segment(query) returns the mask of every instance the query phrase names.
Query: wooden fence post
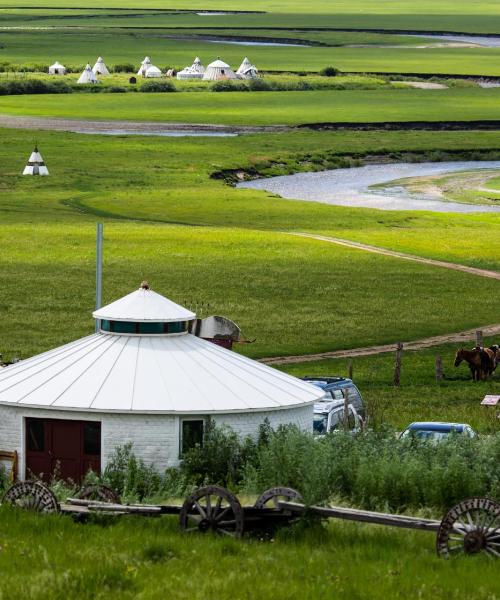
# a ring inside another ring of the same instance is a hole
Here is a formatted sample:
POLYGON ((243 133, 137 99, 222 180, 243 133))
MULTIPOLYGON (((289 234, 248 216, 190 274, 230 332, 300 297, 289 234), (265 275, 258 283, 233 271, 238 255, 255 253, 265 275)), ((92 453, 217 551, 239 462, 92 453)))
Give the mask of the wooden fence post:
POLYGON ((349 430, 349 422, 348 418, 349 412, 349 392, 348 388, 343 389, 344 395, 344 421, 343 426, 344 424, 344 430, 347 431, 349 430))
POLYGON ((443 380, 443 373, 442 360, 441 356, 436 356, 435 365, 435 370, 436 382, 439 382, 443 380))
POLYGON ((348 375, 349 379, 353 380, 353 361, 354 360, 350 359, 348 365, 348 375))
POLYGON ((476 330, 476 346, 478 347, 482 347, 483 345, 483 334, 482 330, 476 330))
POLYGON ((403 349, 403 345, 400 341, 396 347, 396 358, 394 372, 394 386, 399 387, 400 385, 401 373, 402 353, 403 349))

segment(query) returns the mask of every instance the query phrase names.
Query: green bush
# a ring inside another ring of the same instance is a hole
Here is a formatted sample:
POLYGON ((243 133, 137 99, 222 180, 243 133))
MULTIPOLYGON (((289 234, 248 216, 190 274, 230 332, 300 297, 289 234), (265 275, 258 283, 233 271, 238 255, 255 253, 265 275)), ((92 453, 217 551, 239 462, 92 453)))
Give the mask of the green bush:
POLYGON ((249 87, 245 83, 241 81, 227 80, 222 80, 216 82, 212 84, 210 89, 215 92, 234 92, 249 91, 249 87))
POLYGON ((133 64, 129 63, 125 63, 121 64, 117 64, 112 67, 112 72, 117 73, 133 73, 135 72, 135 68, 133 64))
POLYGON ((332 66, 328 66, 320 70, 319 74, 326 77, 334 77, 338 75, 340 71, 336 68, 332 66))
POLYGON ((149 81, 141 85, 140 90, 141 92, 152 93, 165 93, 176 92, 176 89, 173 83, 169 81, 149 81))
POLYGON ((260 78, 256 78, 248 80, 248 86, 251 91, 269 91, 273 90, 273 86, 265 80, 260 78))
POLYGON ((103 88, 103 92, 108 93, 126 93, 127 91, 128 90, 124 87, 120 86, 110 86, 103 88))
POLYGON ((142 459, 137 459, 132 450, 132 444, 130 443, 115 449, 108 462, 103 475, 103 481, 117 491, 123 500, 128 501, 139 501, 156 494, 161 487, 161 477, 152 465, 146 465, 142 459))
POLYGON ((73 92, 72 88, 62 81, 47 82, 34 79, 28 79, 24 80, 13 80, 0 82, 0 95, 13 95, 36 94, 63 94, 73 92))

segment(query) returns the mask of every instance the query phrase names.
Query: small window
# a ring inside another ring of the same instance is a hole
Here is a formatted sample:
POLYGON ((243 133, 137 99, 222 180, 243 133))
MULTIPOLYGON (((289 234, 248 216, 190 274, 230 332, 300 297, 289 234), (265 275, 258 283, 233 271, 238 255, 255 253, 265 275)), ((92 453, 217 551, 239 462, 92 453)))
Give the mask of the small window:
POLYGON ((181 453, 183 454, 197 445, 203 446, 204 424, 204 420, 182 420, 181 445, 181 453))
POLYGON ((331 389, 331 394, 334 400, 340 400, 344 397, 341 389, 333 389, 332 391, 331 389))
POLYGON ((334 431, 338 429, 341 424, 343 417, 343 410, 342 410, 331 413, 329 431, 334 431))
POLYGON ((89 422, 84 424, 84 454, 87 455, 100 456, 101 452, 101 428, 100 423, 89 422))
POLYGON ((28 451, 39 452, 43 452, 45 448, 45 431, 44 424, 43 420, 35 419, 29 419, 27 422, 28 451))
POLYGON ((352 431, 356 429, 357 425, 355 416, 353 411, 351 407, 349 408, 348 417, 348 426, 350 431, 352 431))

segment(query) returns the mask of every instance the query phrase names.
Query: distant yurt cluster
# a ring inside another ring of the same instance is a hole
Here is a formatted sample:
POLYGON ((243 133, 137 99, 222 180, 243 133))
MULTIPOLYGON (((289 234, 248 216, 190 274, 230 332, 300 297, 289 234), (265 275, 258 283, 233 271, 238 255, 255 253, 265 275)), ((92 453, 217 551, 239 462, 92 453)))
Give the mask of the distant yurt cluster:
MULTIPOLYGON (((235 71, 219 57, 205 68, 199 57, 195 57, 193 65, 187 66, 177 73, 174 69, 169 69, 166 73, 167 78, 176 74, 178 80, 193 80, 214 81, 240 79, 252 79, 259 76, 259 72, 256 66, 252 64, 248 58, 244 58, 239 68, 235 71)), ((88 62, 76 83, 81 84, 99 84, 98 76, 106 76, 110 73, 102 57, 98 57, 93 68, 88 62)), ((162 70, 153 64, 150 57, 146 56, 141 63, 137 75, 143 78, 163 78, 162 70)), ((64 65, 57 61, 47 69, 50 75, 64 75, 68 72, 64 65)))
POLYGON ((253 66, 246 56, 236 72, 228 64, 223 61, 219 57, 205 68, 202 64, 200 58, 196 57, 194 63, 190 66, 186 67, 177 74, 177 79, 181 80, 188 79, 200 79, 206 81, 214 81, 238 79, 249 79, 258 77, 258 70, 254 64, 253 66))

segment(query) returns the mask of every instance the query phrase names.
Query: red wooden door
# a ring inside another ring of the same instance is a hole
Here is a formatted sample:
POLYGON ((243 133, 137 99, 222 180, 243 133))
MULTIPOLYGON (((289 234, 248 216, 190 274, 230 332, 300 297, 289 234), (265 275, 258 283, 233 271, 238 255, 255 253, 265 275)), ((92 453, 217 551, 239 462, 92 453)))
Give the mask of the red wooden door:
POLYGON ((101 434, 101 423, 95 422, 49 419, 37 419, 27 418, 26 423, 26 476, 34 475, 48 481, 53 475, 65 480, 70 479, 78 483, 90 469, 98 473, 100 472, 101 434))

